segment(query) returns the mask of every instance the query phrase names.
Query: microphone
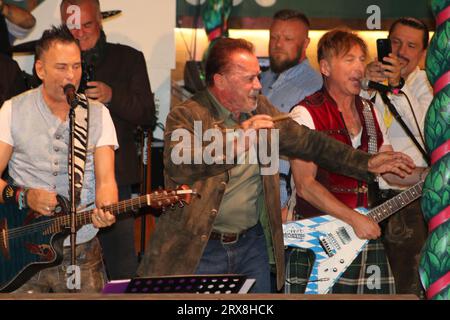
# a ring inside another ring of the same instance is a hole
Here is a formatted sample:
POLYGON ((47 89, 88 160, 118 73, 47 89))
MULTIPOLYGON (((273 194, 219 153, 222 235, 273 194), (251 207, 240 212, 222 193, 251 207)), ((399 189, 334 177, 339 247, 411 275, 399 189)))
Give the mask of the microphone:
POLYGON ((371 89, 373 89, 382 93, 389 93, 391 92, 391 88, 385 85, 372 81, 369 80, 365 78, 364 78, 360 81, 362 89, 366 90, 371 89))
POLYGON ((67 101, 71 108, 75 108, 78 104, 78 98, 77 98, 75 86, 72 84, 68 84, 64 86, 64 93, 66 96, 67 101))

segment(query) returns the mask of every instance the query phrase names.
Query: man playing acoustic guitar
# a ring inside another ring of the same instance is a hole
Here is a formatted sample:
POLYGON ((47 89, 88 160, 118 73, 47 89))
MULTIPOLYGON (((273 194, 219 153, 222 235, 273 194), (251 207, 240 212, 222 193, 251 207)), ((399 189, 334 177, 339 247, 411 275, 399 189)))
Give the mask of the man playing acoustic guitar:
MULTIPOLYGON (((29 208, 41 215, 52 216, 58 204, 57 195, 68 197, 69 191, 68 166, 69 126, 69 105, 63 88, 70 83, 77 88, 81 79, 81 57, 79 45, 66 27, 55 27, 44 32, 36 47, 35 71, 44 84, 6 102, 0 110, 0 174, 8 167, 9 181, 0 180, 0 203, 17 205, 20 209, 29 208)), ((80 207, 95 203, 98 208, 118 202, 117 187, 114 174, 114 151, 118 146, 115 130, 108 110, 98 102, 85 100, 83 96, 79 96, 80 101, 75 110, 86 110, 83 117, 75 117, 77 139, 80 146, 75 145, 78 154, 75 158, 76 185, 80 185, 76 191, 80 207)), ((115 217, 110 213, 95 208, 91 217, 93 224, 89 224, 78 230, 76 251, 77 263, 81 271, 81 292, 99 292, 103 287, 105 279, 100 246, 95 236, 99 228, 109 226, 115 222, 115 217)), ((15 292, 68 292, 70 288, 66 284, 66 271, 71 259, 69 241, 68 237, 64 240, 63 265, 45 269, 36 274, 15 292)), ((24 241, 20 248, 2 248, 3 256, 10 249, 24 250, 23 256, 31 254, 41 255, 44 263, 48 251, 45 244, 24 241)), ((0 256, 0 261, 13 264, 15 262, 0 256)))

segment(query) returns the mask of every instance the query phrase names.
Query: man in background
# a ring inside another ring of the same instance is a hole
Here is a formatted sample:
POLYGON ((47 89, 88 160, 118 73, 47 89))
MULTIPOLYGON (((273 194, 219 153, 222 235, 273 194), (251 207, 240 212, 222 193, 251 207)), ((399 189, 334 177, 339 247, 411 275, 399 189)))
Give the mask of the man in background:
MULTIPOLYGON (((133 184, 141 183, 138 157, 134 139, 134 132, 138 126, 153 126, 155 122, 155 106, 147 72, 146 63, 142 52, 125 45, 108 43, 102 27, 102 18, 99 0, 63 0, 60 7, 63 24, 67 22, 72 13, 68 8, 72 5, 78 6, 81 14, 81 25, 71 29, 72 34, 79 40, 82 52, 83 68, 83 74, 82 89, 89 98, 94 99, 106 105, 110 112, 115 126, 120 147, 115 154, 115 173, 119 190, 119 201, 131 198, 133 184)), ((113 227, 101 231, 99 237, 103 250, 107 271, 110 279, 121 279, 134 277, 137 266, 137 259, 134 243, 134 221, 133 217, 128 216, 118 221, 113 227)))
MULTIPOLYGON (((308 34, 310 26, 309 19, 301 12, 295 10, 285 9, 279 11, 274 14, 272 24, 270 28, 269 53, 270 63, 270 69, 262 73, 261 78, 262 92, 274 106, 283 112, 290 112, 290 109, 298 102, 317 91, 322 87, 322 76, 312 68, 306 56, 306 51, 310 41, 308 34)), ((288 159, 280 159, 279 171, 280 183, 280 197, 283 220, 290 216, 293 210, 288 210, 288 205, 292 190, 295 186, 291 182, 291 174, 290 165, 288 159)))
MULTIPOLYGON (((414 137, 424 150, 424 123, 428 108, 433 98, 433 92, 425 71, 420 69, 418 65, 425 56, 429 38, 429 30, 423 22, 415 18, 408 17, 399 19, 392 24, 389 35, 392 45, 392 54, 384 60, 391 65, 376 60, 368 65, 366 69, 366 78, 372 81, 379 82, 387 81, 393 93, 388 97, 399 113, 414 137)), ((416 200, 391 217, 383 225, 383 239, 396 282, 397 292, 401 294, 415 294, 420 297, 424 297, 418 271, 420 252, 427 238, 427 229, 420 206, 420 200, 416 200)), ((378 92, 372 90, 361 94, 367 98, 371 98, 378 112, 383 115, 383 121, 387 130, 387 135, 394 150, 408 154, 414 161, 417 167, 428 167, 427 160, 391 113, 378 92)), ((402 191, 401 186, 390 184, 380 178, 380 197, 383 202, 395 196, 402 191)))
MULTIPOLYGON (((322 76, 312 68, 306 56, 306 51, 310 41, 308 35, 310 23, 307 17, 301 12, 294 10, 285 9, 277 12, 273 17, 273 21, 270 30, 269 50, 270 64, 270 69, 261 74, 262 94, 266 96, 270 102, 282 112, 290 112, 290 109, 297 103, 317 91, 322 87, 322 76)), ((290 168, 288 159, 280 159, 280 192, 281 208, 285 217, 287 214, 287 204, 291 191, 290 178, 290 168)))
POLYGON ((26 37, 35 25, 36 23, 36 19, 29 11, 15 5, 8 3, 7 4, 4 0, 0 0, 0 52, 7 55, 11 56, 11 44, 15 38, 21 39, 26 37))

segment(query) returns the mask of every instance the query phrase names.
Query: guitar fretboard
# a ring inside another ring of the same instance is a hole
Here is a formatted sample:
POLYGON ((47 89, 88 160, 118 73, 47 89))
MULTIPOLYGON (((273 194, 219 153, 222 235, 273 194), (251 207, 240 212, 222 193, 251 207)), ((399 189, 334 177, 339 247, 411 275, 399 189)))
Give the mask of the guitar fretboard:
POLYGON ((421 195, 424 182, 422 181, 412 187, 404 191, 382 204, 369 211, 368 215, 377 222, 380 222, 415 200, 419 198, 421 195))
MULTIPOLYGON (((134 211, 149 205, 151 203, 147 203, 147 195, 139 197, 127 200, 111 205, 106 206, 102 208, 105 212, 108 211, 115 216, 118 216, 119 214, 131 211, 134 211)), ((77 225, 84 225, 92 223, 92 214, 94 210, 89 210, 77 214, 77 225)), ((66 215, 68 216, 62 217, 64 225, 69 226, 70 220, 70 215, 66 215)), ((149 202, 150 202, 150 195, 148 195, 149 202)), ((154 201, 153 196, 151 201, 154 201)))
MULTIPOLYGON (((163 207, 173 204, 182 200, 184 195, 192 194, 193 190, 177 190, 168 192, 165 191, 161 192, 156 192, 120 202, 112 205, 104 206, 103 211, 108 211, 115 216, 124 213, 137 210, 146 206, 163 207)), ((70 228, 70 213, 59 217, 56 217, 48 228, 46 228, 45 233, 48 234, 59 233, 65 228, 70 228)), ((76 223, 77 227, 83 226, 92 223, 92 214, 94 210, 88 210, 76 214, 76 223)))

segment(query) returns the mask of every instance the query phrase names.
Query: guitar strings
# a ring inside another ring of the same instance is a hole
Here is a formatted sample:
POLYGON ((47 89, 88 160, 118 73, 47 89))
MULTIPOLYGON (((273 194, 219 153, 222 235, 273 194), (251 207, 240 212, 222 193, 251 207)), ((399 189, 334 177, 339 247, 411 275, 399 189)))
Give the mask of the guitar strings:
MULTIPOLYGON (((8 230, 7 235, 8 240, 19 237, 28 233, 32 233, 46 230, 54 226, 56 230, 60 230, 64 225, 68 225, 70 222, 70 214, 49 219, 29 225, 15 228, 8 230)), ((141 208, 143 207, 142 200, 146 206, 147 195, 144 195, 137 198, 126 200, 117 204, 106 206, 102 209, 108 209, 107 211, 117 212, 116 215, 130 210, 134 210, 134 207, 141 208)), ((169 200, 171 203, 167 205, 172 205, 180 201, 184 200, 184 194, 180 194, 176 193, 175 195, 165 194, 151 194, 151 202, 165 201, 169 200), (178 198, 176 199, 170 199, 172 198, 178 198)), ((76 221, 92 221, 91 215, 94 210, 90 210, 77 214, 76 221)), ((0 242, 4 242, 4 238, 3 234, 0 234, 0 242)))
MULTIPOLYGON (((40 231, 43 229, 51 227, 53 223, 54 224, 60 226, 64 225, 70 222, 70 215, 65 215, 67 216, 62 216, 53 218, 22 227, 14 228, 8 231, 9 237, 7 238, 13 238, 18 235, 22 235, 23 231, 27 231, 25 233, 32 231, 40 231)), ((137 205, 142 206, 141 199, 136 198, 136 199, 127 200, 121 203, 109 206, 105 206, 106 209, 111 209, 107 211, 123 211, 130 207, 131 209, 135 209, 133 207, 137 205), (139 203, 132 204, 137 200, 139 200, 139 203)), ((90 210, 77 214, 77 221, 89 220, 93 210, 90 210)), ((167 197, 163 196, 154 196, 154 201, 167 200, 167 197)), ((3 239, 3 236, 0 236, 0 239, 3 239)))

